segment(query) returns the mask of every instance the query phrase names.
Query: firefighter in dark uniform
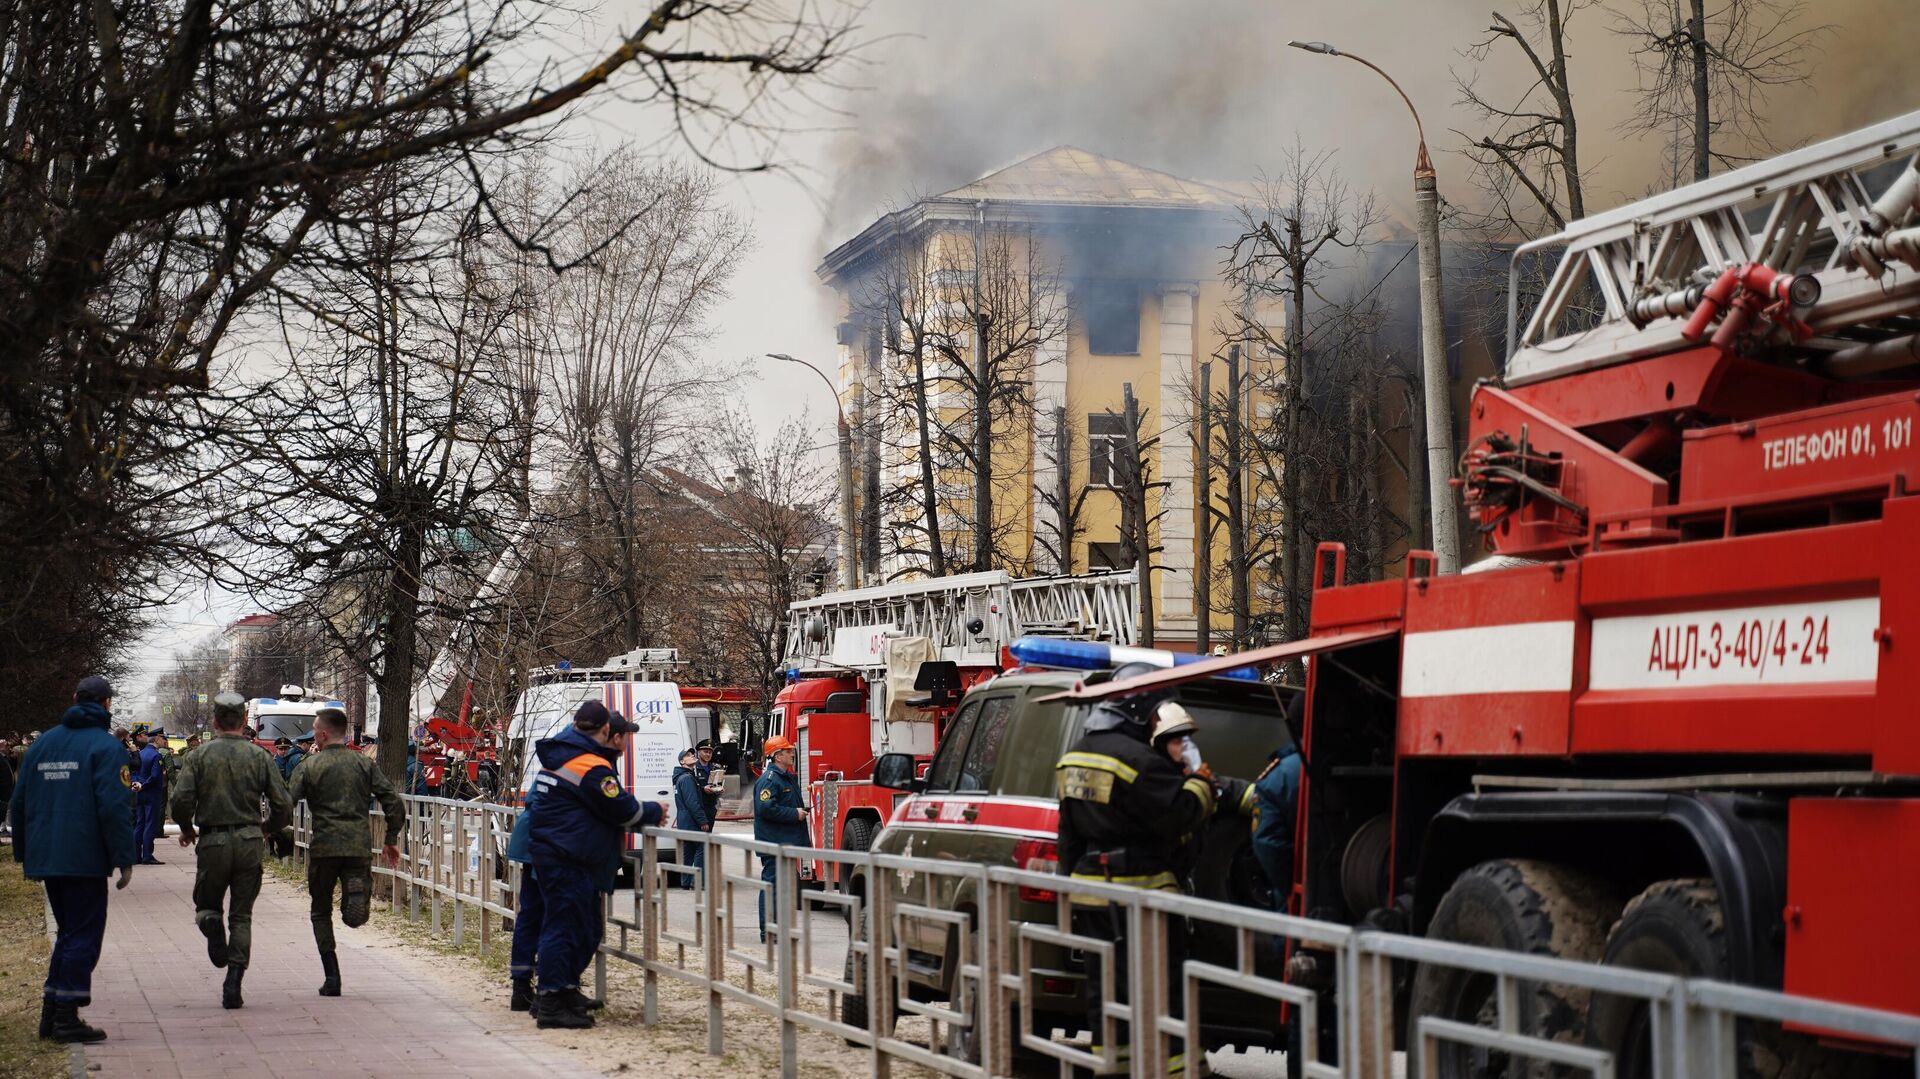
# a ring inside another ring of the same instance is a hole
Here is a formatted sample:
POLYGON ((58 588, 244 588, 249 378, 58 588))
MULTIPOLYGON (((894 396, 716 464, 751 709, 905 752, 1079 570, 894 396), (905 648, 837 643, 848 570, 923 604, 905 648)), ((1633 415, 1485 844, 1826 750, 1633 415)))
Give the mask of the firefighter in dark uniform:
POLYGON ((543 907, 537 950, 538 995, 533 1008, 540 1028, 584 1028, 593 1026, 589 1002, 579 991, 580 978, 597 949, 604 926, 601 895, 612 891, 621 856, 623 831, 664 823, 666 808, 658 802, 641 803, 623 788, 613 762, 622 756, 628 736, 639 727, 595 700, 581 704, 569 729, 535 744, 541 769, 528 792, 530 853, 543 907))
MULTIPOLYGON (((754 837, 757 841, 794 846, 811 846, 808 818, 796 772, 796 747, 790 739, 776 734, 764 741, 762 749, 766 763, 754 791, 754 837)), ((760 936, 763 943, 766 939, 769 901, 773 904, 776 925, 781 907, 777 884, 778 857, 761 854, 762 879, 768 887, 760 894, 759 911, 760 936)))
MULTIPOLYGON (((1058 847, 1061 870, 1075 880, 1105 882, 1155 890, 1179 891, 1194 837, 1221 803, 1234 808, 1245 798, 1244 780, 1225 780, 1223 791, 1203 762, 1177 763, 1167 750, 1171 735, 1156 749, 1151 729, 1170 693, 1150 692, 1103 701, 1088 718, 1080 738, 1055 766, 1059 804, 1058 847)), ((1116 994, 1120 1002, 1127 1001, 1127 911, 1095 897, 1073 896, 1075 933, 1114 943, 1116 994)), ((1089 1028, 1096 1053, 1104 1051, 1109 1033, 1101 999, 1102 973, 1099 958, 1089 951, 1086 962, 1089 1028)), ((1172 1016, 1183 1015, 1183 999, 1178 972, 1186 954, 1184 922, 1169 919, 1166 960, 1172 985, 1167 997, 1172 1016)), ((1125 1060, 1130 1053, 1129 1024, 1114 1021, 1115 1059, 1125 1060)), ((1184 1044, 1175 1038, 1168 1061, 1168 1074, 1184 1074, 1184 1044)), ((1170 705, 1165 726, 1192 728, 1184 710, 1170 705)), ((1114 673, 1115 681, 1149 672, 1155 668, 1130 665, 1114 673)))
POLYGON ((228 970, 221 997, 224 1009, 241 1008, 243 975, 250 963, 251 915, 263 881, 264 840, 290 852, 293 803, 275 761, 261 748, 243 737, 245 699, 228 690, 213 698, 215 740, 189 757, 172 792, 171 814, 180 827, 180 846, 198 846, 193 896, 198 927, 207 940, 211 965, 228 970), (269 818, 263 827, 259 813, 263 798, 269 807, 269 818), (222 916, 231 895, 230 912, 222 916))

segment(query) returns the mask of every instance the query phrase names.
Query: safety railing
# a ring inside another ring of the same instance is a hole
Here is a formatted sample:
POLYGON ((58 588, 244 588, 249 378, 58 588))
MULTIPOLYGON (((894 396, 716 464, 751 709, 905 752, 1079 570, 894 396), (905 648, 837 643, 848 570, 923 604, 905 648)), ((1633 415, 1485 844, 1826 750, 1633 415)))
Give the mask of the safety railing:
MULTIPOLYGON (((435 936, 442 935, 444 922, 455 946, 465 946, 471 923, 483 952, 492 946, 495 928, 514 915, 524 866, 506 859, 507 844, 519 807, 421 796, 402 796, 409 816, 398 846, 400 862, 387 867, 378 856, 385 829, 384 813, 375 807, 371 815, 375 878, 388 881, 385 893, 391 909, 418 923, 424 918, 435 936)), ((295 863, 305 865, 312 830, 304 801, 294 808, 295 863)))
MULTIPOLYGON (((868 1050, 873 1075, 887 1077, 896 1061, 966 1078, 1010 1075, 1016 1054, 1058 1066, 1149 1077, 1166 1074, 1177 1052, 1259 1040, 1287 1049, 1279 1006, 1290 1010, 1305 1079, 1394 1079, 1397 1035, 1404 1034, 1409 1075, 1458 1076, 1506 1060, 1505 1074, 1577 1073, 1608 1079, 1627 1072, 1657 1079, 1732 1079, 1751 1072, 1752 1047, 1771 1038, 1871 1046, 1889 1066, 1920 1076, 1920 1018, 1745 987, 1354 928, 1185 896, 999 867, 874 853, 773 846, 741 836, 647 828, 632 861, 634 889, 614 900, 595 968, 595 995, 607 997, 609 961, 632 964, 640 970, 642 1022, 660 1023, 662 980, 692 987, 706 998, 708 1053, 727 1053, 729 1009, 754 1011, 777 1021, 782 1075, 798 1073, 804 1032, 834 1037, 868 1050), (1577 1030, 1545 1038, 1531 1023, 1527 999, 1545 986, 1572 996, 1609 996, 1645 1007, 1645 1058, 1629 1063, 1579 1041, 1577 1030), (1396 1020, 1395 986, 1416 965, 1464 972, 1481 990, 1478 1008, 1396 1020), (849 891, 802 888, 801 864, 835 865, 855 883, 849 891), (1098 977, 1098 1017, 1079 1010, 1081 979, 1098 977), (703 870, 676 860, 689 843, 702 849, 703 870), (767 902, 767 938, 759 939, 759 902, 767 902)), ((444 933, 443 905, 459 943, 471 908, 485 942, 494 917, 511 917, 521 869, 503 858, 516 808, 410 796, 401 865, 376 870, 390 878, 392 906, 444 933)), ((305 850, 305 818, 296 819, 296 844, 305 850)))

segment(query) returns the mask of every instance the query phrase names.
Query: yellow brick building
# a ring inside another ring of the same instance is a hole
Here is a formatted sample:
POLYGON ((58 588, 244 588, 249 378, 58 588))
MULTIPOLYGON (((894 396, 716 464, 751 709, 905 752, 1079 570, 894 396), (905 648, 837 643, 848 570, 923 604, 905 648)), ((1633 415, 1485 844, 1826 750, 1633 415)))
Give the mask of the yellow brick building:
MULTIPOLYGON (((992 417, 992 508, 999 567, 1022 573, 1077 571, 1120 563, 1122 517, 1111 452, 1128 383, 1144 411, 1142 438, 1159 438, 1148 454, 1151 469, 1156 637, 1159 644, 1190 645, 1196 636, 1195 542, 1205 532, 1197 499, 1192 421, 1199 364, 1211 361, 1214 399, 1219 401, 1237 299, 1219 274, 1228 248, 1239 234, 1242 193, 1063 146, 1035 155, 961 187, 889 213, 826 255, 817 273, 840 297, 839 386, 849 413, 862 416, 863 445, 856 459, 868 578, 883 579, 924 570, 926 557, 900 553, 914 545, 925 507, 885 492, 912 487, 922 467, 913 411, 899 408, 902 387, 915 383, 914 319, 946 334, 919 374, 932 424, 966 427, 971 417, 967 395, 956 393, 956 366, 969 356, 972 310, 997 307, 1005 348, 1016 348, 1023 320, 1030 344, 1007 371, 1024 385, 1019 410, 992 417), (1062 552, 1062 499, 1078 509, 1062 552)), ((970 569, 973 483, 967 462, 950 446, 933 451, 942 538, 959 562, 947 571, 970 569)), ((1215 574, 1213 631, 1222 640, 1227 599, 1223 575, 1215 574)), ((1212 542, 1215 568, 1227 558, 1224 529, 1212 542)), ((1238 404, 1247 421, 1258 407, 1248 392, 1238 404)), ((1245 369, 1275 362, 1271 356, 1248 356, 1245 369)))

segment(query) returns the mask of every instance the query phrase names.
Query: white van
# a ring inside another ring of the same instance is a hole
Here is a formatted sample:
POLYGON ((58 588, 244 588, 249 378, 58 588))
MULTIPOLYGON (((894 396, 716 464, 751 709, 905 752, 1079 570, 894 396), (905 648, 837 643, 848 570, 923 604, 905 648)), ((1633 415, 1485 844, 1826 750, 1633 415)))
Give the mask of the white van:
MULTIPOLYGON (((509 731, 507 750, 520 769, 522 780, 518 787, 521 798, 540 767, 533 745, 566 729, 579 705, 592 698, 636 723, 640 730, 629 737, 626 752, 614 763, 626 788, 642 801, 672 801, 672 776, 680 751, 694 744, 696 735, 683 707, 677 683, 648 679, 631 664, 616 665, 617 657, 604 668, 580 670, 562 666, 535 671, 535 682, 519 696, 509 731)), ((628 849, 638 849, 638 836, 628 834, 628 849)))

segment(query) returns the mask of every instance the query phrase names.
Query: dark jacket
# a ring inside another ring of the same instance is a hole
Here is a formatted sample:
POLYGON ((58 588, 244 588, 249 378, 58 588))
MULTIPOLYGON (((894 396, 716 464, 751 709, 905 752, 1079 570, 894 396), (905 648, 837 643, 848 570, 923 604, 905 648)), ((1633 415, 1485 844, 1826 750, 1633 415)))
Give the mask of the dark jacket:
POLYGON ((87 702, 68 708, 60 725, 35 740, 28 750, 10 802, 14 852, 28 878, 69 877, 101 877, 135 862, 130 768, 126 751, 110 730, 111 714, 97 703, 87 702))
POLYGON ((769 760, 755 786, 754 803, 754 838, 759 841, 808 847, 811 843, 809 828, 798 812, 804 807, 797 778, 769 760))
POLYGON ((533 861, 531 830, 532 814, 531 809, 534 799, 534 793, 530 785, 522 806, 522 811, 517 815, 509 837, 506 854, 510 861, 522 864, 529 864, 533 861))
POLYGON ((1253 828, 1252 845, 1257 860, 1279 894, 1291 887, 1295 830, 1302 761, 1296 747, 1288 746, 1253 786, 1257 810, 1253 828))
POLYGON ((678 765, 671 776, 674 793, 674 827, 681 830, 702 831, 710 829, 713 822, 706 806, 706 800, 701 789, 701 779, 698 769, 678 765))
MULTIPOLYGON (((1059 800, 1058 843, 1060 870, 1077 879, 1106 880, 1145 888, 1175 890, 1185 868, 1190 840, 1215 809, 1214 786, 1200 776, 1187 776, 1179 764, 1123 728, 1086 733, 1056 765, 1056 783, 1059 800)), ((1236 801, 1242 792, 1237 786, 1233 793, 1236 801)))
POLYGON ((640 803, 622 786, 608 756, 609 751, 587 735, 570 727, 558 736, 537 742, 534 748, 542 769, 535 777, 528 792, 531 863, 536 864, 568 864, 593 870, 604 878, 609 867, 617 868, 624 831, 662 823, 661 808, 655 803, 640 803))
POLYGON ((135 795, 138 804, 165 806, 165 777, 164 766, 159 750, 150 744, 140 748, 136 756, 137 763, 133 770, 132 781, 141 785, 141 789, 135 795))
POLYGON ((369 804, 377 800, 385 816, 384 843, 396 846, 406 831, 406 810, 402 799, 375 761, 342 744, 335 744, 304 759, 294 772, 288 787, 293 803, 307 802, 310 830, 308 853, 312 857, 371 858, 373 843, 369 804))

